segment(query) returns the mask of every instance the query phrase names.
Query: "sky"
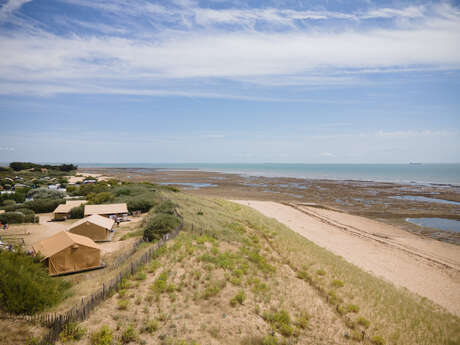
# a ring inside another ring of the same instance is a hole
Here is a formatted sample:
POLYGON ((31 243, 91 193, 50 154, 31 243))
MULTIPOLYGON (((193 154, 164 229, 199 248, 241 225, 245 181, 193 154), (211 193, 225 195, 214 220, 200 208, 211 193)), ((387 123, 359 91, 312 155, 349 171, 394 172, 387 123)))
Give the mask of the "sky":
POLYGON ((0 0, 0 162, 18 161, 110 163, 198 162, 363 163, 460 162, 460 1, 338 0, 271 0, 267 1, 179 0, 170 1, 136 0, 0 0))

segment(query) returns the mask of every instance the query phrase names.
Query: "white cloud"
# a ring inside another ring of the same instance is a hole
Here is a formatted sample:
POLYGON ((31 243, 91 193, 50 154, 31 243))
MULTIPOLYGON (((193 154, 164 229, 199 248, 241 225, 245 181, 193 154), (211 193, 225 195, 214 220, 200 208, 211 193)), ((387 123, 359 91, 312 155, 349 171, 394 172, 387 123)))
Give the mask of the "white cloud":
MULTIPOLYGON (((227 80, 273 87, 291 85, 351 85, 362 82, 362 75, 369 73, 392 73, 400 71, 447 70, 460 68, 460 51, 457 47, 460 40, 460 12, 445 4, 437 7, 433 18, 427 15, 422 7, 409 7, 405 9, 384 9, 372 11, 367 15, 411 17, 423 16, 423 20, 403 27, 352 29, 333 31, 313 27, 308 29, 297 27, 279 32, 259 32, 250 28, 225 32, 218 29, 164 30, 144 33, 133 37, 118 37, 126 28, 104 24, 79 22, 75 20, 77 24, 95 30, 94 34, 61 36, 41 31, 36 33, 22 32, 0 34, 0 94, 34 92, 40 93, 81 92, 143 94, 213 94, 204 90, 189 90, 187 80, 227 80), (177 81, 181 90, 172 90, 158 85, 177 81), (133 79, 142 86, 131 87, 133 79)), ((141 15, 166 15, 193 12, 199 23, 236 22, 250 27, 254 21, 261 20, 292 25, 296 18, 351 18, 357 15, 331 12, 281 10, 277 9, 223 10, 198 9, 192 2, 173 9, 139 0, 132 2, 124 0, 113 1, 65 0, 70 2, 120 14, 141 15)))
POLYGON ((7 0, 7 1, 0 9, 0 20, 4 19, 10 15, 15 11, 21 8, 21 6, 28 2, 33 1, 31 0, 7 0))

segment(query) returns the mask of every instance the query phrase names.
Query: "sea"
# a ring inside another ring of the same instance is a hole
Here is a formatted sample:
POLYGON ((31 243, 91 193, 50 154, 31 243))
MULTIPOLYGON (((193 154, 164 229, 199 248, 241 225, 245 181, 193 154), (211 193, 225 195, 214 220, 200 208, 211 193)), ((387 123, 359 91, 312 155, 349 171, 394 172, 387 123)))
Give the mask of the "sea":
POLYGON ((79 167, 85 168, 142 168, 176 170, 194 170, 229 173, 234 173, 249 176, 278 177, 287 177, 313 179, 347 180, 402 183, 413 184, 443 184, 460 186, 460 163, 450 164, 423 164, 419 163, 403 164, 294 164, 272 163, 150 163, 120 163, 122 164, 78 163, 79 167))

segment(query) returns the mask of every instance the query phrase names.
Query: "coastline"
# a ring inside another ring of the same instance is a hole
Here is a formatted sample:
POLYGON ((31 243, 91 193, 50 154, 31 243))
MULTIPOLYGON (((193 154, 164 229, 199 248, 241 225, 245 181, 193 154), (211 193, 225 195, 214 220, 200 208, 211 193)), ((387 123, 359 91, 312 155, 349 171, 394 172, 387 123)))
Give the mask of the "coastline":
POLYGON ((326 208, 339 210, 343 212, 363 216, 397 226, 422 236, 426 236, 450 243, 460 244, 460 232, 440 231, 434 228, 422 227, 407 222, 406 218, 445 218, 460 221, 460 205, 448 203, 460 203, 460 188, 442 185, 425 185, 403 184, 384 182, 354 181, 308 180, 304 179, 288 178, 247 177, 236 174, 209 172, 197 170, 179 170, 143 168, 87 168, 79 171, 107 174, 126 181, 139 182, 145 181, 161 184, 169 184, 190 193, 227 199, 246 200, 261 200, 283 202, 306 203, 314 203, 326 208), (440 200, 444 203, 407 200, 395 197, 409 197, 414 196, 427 198, 429 200, 440 200))
POLYGON ((406 164, 305 164, 261 163, 257 164, 229 163, 220 163, 216 164, 206 163, 149 163, 127 164, 80 163, 81 169, 144 169, 164 171, 194 171, 229 174, 235 174, 245 177, 290 178, 313 180, 344 181, 386 183, 427 185, 442 185, 460 187, 460 163, 425 163, 420 165, 406 164), (442 172, 427 172, 420 174, 420 170, 427 169, 440 168, 444 168, 442 172), (386 172, 394 178, 382 176, 382 170, 386 172), (437 173, 439 177, 426 177, 437 173), (400 178, 401 174, 406 174, 406 178, 400 178), (450 168, 453 172, 448 172, 446 167, 450 168))
POLYGON ((362 217, 350 215, 334 211, 305 206, 299 206, 268 201, 240 200, 232 200, 242 205, 251 207, 267 217, 273 218, 309 240, 337 255, 342 256, 345 260, 378 277, 430 299, 460 317, 460 252, 456 246, 420 237, 392 226, 362 217))

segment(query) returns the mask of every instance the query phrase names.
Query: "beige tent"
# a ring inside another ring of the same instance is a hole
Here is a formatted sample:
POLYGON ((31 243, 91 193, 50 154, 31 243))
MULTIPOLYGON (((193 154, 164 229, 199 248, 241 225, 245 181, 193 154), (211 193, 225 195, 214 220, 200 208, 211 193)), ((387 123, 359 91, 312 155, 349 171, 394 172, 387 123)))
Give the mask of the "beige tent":
POLYGON ((101 251, 99 246, 90 238, 63 231, 32 245, 35 253, 42 255, 42 262, 46 262, 48 266, 50 275, 57 275, 82 271, 93 269, 101 267, 101 251))
POLYGON ((112 204, 90 205, 85 205, 84 213, 85 217, 88 216, 96 214, 108 217, 112 215, 119 216, 124 216, 128 214, 127 204, 125 203, 121 203, 119 204, 112 204))
POLYGON ((61 204, 57 206, 53 213, 53 219, 56 220, 63 220, 67 219, 72 208, 77 207, 86 202, 86 200, 68 200, 67 199, 66 204, 61 204))
POLYGON ((111 219, 98 215, 92 215, 76 222, 70 227, 68 229, 69 232, 83 236, 88 237, 95 241, 111 241, 114 233, 112 229, 115 222, 111 219))

